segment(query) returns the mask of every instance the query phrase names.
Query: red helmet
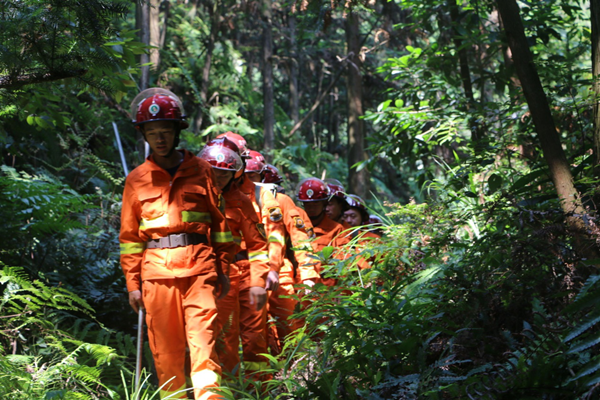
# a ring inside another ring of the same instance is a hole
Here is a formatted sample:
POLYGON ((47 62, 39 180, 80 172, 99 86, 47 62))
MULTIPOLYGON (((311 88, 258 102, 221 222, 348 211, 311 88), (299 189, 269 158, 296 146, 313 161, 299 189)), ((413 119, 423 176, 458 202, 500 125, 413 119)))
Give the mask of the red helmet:
POLYGON ((332 197, 336 197, 343 201, 347 200, 346 199, 346 195, 344 186, 343 186, 339 180, 331 178, 329 178, 324 180, 327 184, 330 190, 331 194, 332 197))
POLYGON ((265 183, 270 183, 277 184, 282 183, 283 179, 279 174, 279 170, 274 166, 270 164, 266 164, 263 169, 263 177, 262 182, 265 183))
POLYGON ((230 171, 236 171, 235 178, 239 178, 244 172, 244 161, 240 155, 240 150, 234 142, 226 137, 222 137, 210 140, 197 156, 207 161, 215 168, 224 169, 230 171), (236 157, 231 158, 230 153, 231 152, 235 153, 236 157), (228 164, 232 164, 232 166, 223 168, 228 164), (219 156, 219 149, 223 150, 219 156), (207 150, 212 148, 216 150, 210 151, 207 150), (239 160, 240 165, 239 166, 237 160, 239 160))
POLYGON ((205 146, 207 147, 216 146, 229 148, 231 150, 240 155, 240 150, 236 143, 225 136, 221 136, 223 137, 216 138, 209 141, 205 146))
POLYGON ((203 159, 209 163, 214 168, 228 171, 232 171, 237 173, 243 169, 243 163, 241 157, 234 151, 227 147, 215 145, 211 146, 206 145, 198 155, 198 157, 203 159))
POLYGON ((304 202, 308 202, 328 200, 330 196, 330 192, 329 188, 325 182, 317 178, 311 177, 312 178, 307 178, 301 181, 297 187, 296 192, 297 197, 298 201, 304 202))
POLYGON ((224 133, 217 136, 216 138, 220 138, 225 137, 232 141, 236 144, 239 149, 239 152, 242 157, 243 158, 247 158, 248 149, 246 140, 240 135, 230 131, 224 133))
POLYGON ((383 222, 381 218, 373 214, 369 216, 368 224, 375 225, 383 225, 383 222))
POLYGON ((350 208, 356 208, 360 213, 362 218, 363 224, 366 224, 369 218, 369 214, 365 203, 363 199, 356 195, 352 194, 348 194, 346 198, 346 202, 347 202, 350 208))
POLYGON ((265 165, 265 159, 263 155, 258 152, 253 150, 249 150, 248 153, 249 159, 247 159, 245 172, 252 172, 261 173, 265 165))
POLYGON ((182 104, 179 98, 174 94, 168 90, 160 88, 151 88, 143 91, 135 97, 131 105, 131 115, 135 115, 133 122, 137 129, 142 124, 153 121, 172 121, 179 122, 179 128, 184 129, 190 125, 184 120, 185 117, 182 104))
POLYGON ((353 194, 349 194, 348 196, 347 194, 346 200, 349 206, 352 207, 356 208, 362 211, 367 212, 367 208, 366 208, 364 200, 358 196, 353 194))

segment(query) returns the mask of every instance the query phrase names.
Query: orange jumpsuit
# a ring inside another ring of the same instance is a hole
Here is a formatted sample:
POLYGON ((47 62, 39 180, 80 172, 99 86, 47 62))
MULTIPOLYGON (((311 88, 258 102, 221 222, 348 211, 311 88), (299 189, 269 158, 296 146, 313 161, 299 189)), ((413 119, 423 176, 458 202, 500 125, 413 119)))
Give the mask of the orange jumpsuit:
MULTIPOLYGON (((320 224, 314 227, 314 231, 316 238, 313 242, 313 246, 316 252, 321 251, 324 247, 331 246, 339 249, 350 241, 348 236, 343 234, 344 229, 342 225, 334 221, 325 215, 320 224)), ((328 286, 334 286, 337 280, 333 278, 322 278, 322 283, 328 286)), ((339 251, 335 253, 335 257, 339 259, 345 258, 342 252, 339 251)), ((320 275, 324 269, 320 266, 316 267, 320 275)))
MULTIPOLYGON (((349 234, 348 239, 356 242, 352 247, 357 254, 361 253, 364 249, 365 245, 374 241, 381 239, 381 236, 373 232, 366 230, 359 229, 355 229, 349 234)), ((366 269, 371 267, 368 261, 374 261, 371 259, 367 259, 362 256, 358 256, 356 263, 360 269, 366 269)))
MULTIPOLYGON (((248 196, 252 203, 257 217, 261 220, 265 235, 267 239, 269 266, 270 270, 279 273, 283 265, 285 253, 285 227, 283 223, 283 214, 280 206, 276 198, 277 193, 274 185, 268 185, 259 184, 257 185, 248 179, 244 179, 240 187, 241 191, 248 196)), ((265 361, 256 363, 244 364, 246 371, 260 371, 269 367, 269 363, 265 361)), ((266 325, 266 319, 267 307, 264 308, 265 322, 264 328, 266 335, 267 330, 266 325)), ((268 379, 268 374, 262 377, 268 379)))
POLYGON ((270 339, 272 354, 278 354, 281 349, 281 342, 301 322, 288 320, 295 310, 298 301, 294 296, 295 292, 294 283, 309 280, 319 280, 320 276, 316 270, 314 260, 309 256, 312 251, 312 247, 309 241, 314 235, 311 222, 304 210, 298 208, 290 197, 284 194, 278 193, 276 198, 280 205, 283 216, 283 220, 285 228, 286 256, 279 275, 279 286, 278 290, 270 294, 268 303, 270 316, 276 321, 276 330, 269 329, 269 333, 273 335, 270 339))
POLYGON ((279 204, 276 198, 277 193, 274 185, 262 184, 257 185, 248 179, 244 179, 239 189, 249 197, 253 204, 257 215, 264 225, 265 233, 267 237, 270 269, 278 273, 283 265, 285 254, 285 227, 283 223, 283 215, 279 204))
POLYGON ((217 349, 221 363, 226 371, 232 374, 239 372, 239 338, 241 333, 243 348, 243 360, 247 371, 257 370, 253 366, 258 363, 266 363, 265 357, 257 355, 267 353, 267 345, 265 328, 266 322, 266 314, 263 310, 256 311, 256 305, 250 305, 249 288, 255 286, 264 287, 269 270, 267 246, 266 240, 259 231, 259 220, 249 199, 235 186, 224 193, 226 218, 236 244, 237 253, 233 264, 231 264, 230 273, 231 288, 227 296, 217 301, 218 311, 218 325, 223 331, 223 343, 217 349), (243 241, 245 251, 241 246, 243 241))
POLYGON ((190 351, 192 380, 197 399, 219 398, 205 388, 219 386, 221 370, 215 348, 214 322, 217 314, 214 291, 218 271, 226 274, 235 248, 225 217, 218 208, 220 199, 214 180, 214 174, 209 164, 184 150, 184 158, 174 177, 154 163, 152 156, 130 173, 126 180, 123 198, 120 235, 121 263, 129 292, 141 289, 145 308, 149 342, 153 355, 160 387, 168 382, 161 390, 161 397, 187 398, 186 393, 176 393, 186 388, 185 366, 186 346, 190 351), (150 240, 164 238, 172 243, 183 234, 195 234, 193 243, 176 247, 149 247, 150 240))

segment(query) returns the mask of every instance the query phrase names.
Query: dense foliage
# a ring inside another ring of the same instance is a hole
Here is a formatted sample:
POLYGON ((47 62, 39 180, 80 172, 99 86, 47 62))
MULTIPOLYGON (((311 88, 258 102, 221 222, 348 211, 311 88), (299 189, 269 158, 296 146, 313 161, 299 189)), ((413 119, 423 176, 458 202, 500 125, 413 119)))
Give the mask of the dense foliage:
MULTIPOLYGON (((372 260, 372 269, 361 271, 356 267, 358 254, 343 262, 332 260, 330 248, 316 256, 329 261, 329 272, 340 277, 340 291, 318 285, 307 297, 313 301, 300 314, 308 324, 287 343, 281 359, 273 359, 275 379, 259 388, 241 380, 229 388, 228 398, 375 399, 566 399, 599 397, 600 357, 598 252, 596 155, 593 151, 593 105, 589 6, 581 1, 518 2, 527 37, 579 195, 586 209, 584 229, 575 229, 561 208, 515 68, 494 1, 286 2, 211 1, 154 1, 162 39, 156 49, 161 59, 150 71, 150 86, 166 87, 182 97, 192 128, 183 133, 182 146, 197 152, 208 138, 228 129, 244 134, 253 148, 262 149, 264 125, 261 42, 265 23, 272 29, 274 45, 275 148, 267 155, 286 177, 284 185, 291 194, 299 179, 313 175, 348 180, 348 69, 357 67, 346 52, 347 16, 352 11, 360 16, 362 99, 368 156, 356 167, 370 170, 371 210, 383 216, 385 239, 368 244, 359 255, 372 260), (264 4, 271 8, 271 19, 264 19, 264 4), (208 81, 201 78, 209 65, 208 81)), ((125 285, 119 265, 117 239, 124 169, 116 147, 115 130, 119 131, 129 170, 144 159, 127 110, 140 85, 140 53, 151 50, 137 37, 135 4, 118 1, 27 1, 0 2, 0 150, 3 159, 0 174, 0 292, 0 396, 9 399, 128 399, 131 393, 135 316, 127 304, 125 285)), ((156 390, 151 376, 144 382, 145 399, 156 390)))

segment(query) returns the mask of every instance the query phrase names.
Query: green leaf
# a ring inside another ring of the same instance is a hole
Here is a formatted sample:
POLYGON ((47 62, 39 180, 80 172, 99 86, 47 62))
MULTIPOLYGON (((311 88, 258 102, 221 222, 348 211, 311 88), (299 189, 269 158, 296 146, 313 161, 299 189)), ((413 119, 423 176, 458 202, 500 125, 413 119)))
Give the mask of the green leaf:
POLYGON ((497 174, 492 174, 488 180, 488 184, 489 194, 492 194, 496 192, 502 185, 503 181, 502 177, 497 174))

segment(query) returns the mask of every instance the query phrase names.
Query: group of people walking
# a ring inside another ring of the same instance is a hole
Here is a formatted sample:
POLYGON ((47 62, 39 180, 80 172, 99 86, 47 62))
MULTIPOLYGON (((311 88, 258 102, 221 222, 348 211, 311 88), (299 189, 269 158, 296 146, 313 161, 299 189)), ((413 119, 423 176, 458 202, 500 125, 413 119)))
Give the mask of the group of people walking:
MULTIPOLYGON (((180 100, 172 93, 163 89, 149 89, 136 97, 134 126, 142 133, 153 153, 127 177, 123 196, 120 237, 121 261, 132 309, 145 309, 149 340, 162 397, 187 399, 187 387, 193 387, 195 399, 219 399, 218 391, 210 390, 221 385, 221 377, 243 374, 253 380, 271 380, 269 361, 262 354, 278 355, 287 336, 303 323, 291 317, 300 306, 298 288, 309 289, 319 282, 329 286, 336 286, 336 278, 325 274, 321 262, 313 255, 328 245, 340 249, 334 257, 347 257, 349 250, 342 250, 347 243, 379 238, 377 234, 359 227, 372 223, 363 200, 354 195, 347 195, 341 182, 313 177, 302 180, 294 193, 301 208, 278 186, 284 181, 277 168, 268 164, 259 152, 249 149, 243 137, 233 132, 224 132, 208 142, 198 155, 177 148, 181 130, 187 127, 180 100), (190 363, 189 372, 185 367, 187 358, 190 363)), ((369 260, 359 259, 359 268, 368 268, 369 260)))

